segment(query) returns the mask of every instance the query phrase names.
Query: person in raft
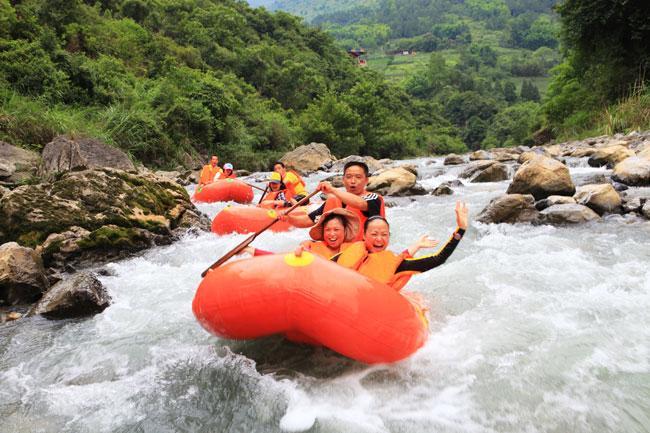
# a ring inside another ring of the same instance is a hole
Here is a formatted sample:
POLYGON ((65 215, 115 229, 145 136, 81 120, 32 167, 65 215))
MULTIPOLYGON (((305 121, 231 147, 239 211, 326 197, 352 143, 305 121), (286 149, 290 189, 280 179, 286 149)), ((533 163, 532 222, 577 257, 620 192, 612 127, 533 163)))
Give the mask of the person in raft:
POLYGON ((294 204, 293 197, 282 181, 279 173, 275 172, 271 172, 271 176, 267 179, 268 183, 268 191, 259 205, 261 207, 275 209, 289 207, 294 204))
POLYGON ((279 173, 282 181, 293 198, 293 204, 294 204, 303 198, 307 196, 307 192, 305 188, 305 183, 301 177, 293 170, 287 170, 284 163, 277 161, 273 164, 273 171, 279 173))
POLYGON ((400 255, 387 250, 390 238, 389 224, 383 216, 374 216, 367 219, 364 225, 364 241, 356 242, 331 259, 342 266, 355 270, 364 275, 391 286, 396 290, 400 290, 414 274, 425 272, 443 264, 453 252, 464 234, 468 226, 468 210, 465 203, 457 202, 455 208, 457 227, 448 241, 437 253, 417 258, 413 257, 421 248, 433 248, 438 242, 423 236, 400 255))
MULTIPOLYGON (((352 161, 344 164, 343 181, 345 191, 336 188, 326 181, 319 183, 317 189, 327 194, 329 198, 319 207, 308 214, 292 213, 288 215, 281 215, 281 220, 286 220, 294 226, 303 228, 312 226, 326 212, 332 209, 342 207, 356 214, 362 226, 368 218, 379 215, 385 217, 384 199, 379 194, 371 193, 366 190, 369 174, 368 166, 364 162, 352 161)), ((354 240, 359 241, 363 239, 363 231, 359 230, 354 240)))
MULTIPOLYGON (((354 240, 359 229, 359 218, 351 211, 341 208, 335 208, 325 213, 314 226, 310 229, 309 234, 312 240, 304 241, 300 245, 295 251, 295 256, 301 256, 303 251, 309 251, 328 260, 345 250, 354 240)), ((249 246, 243 251, 255 256, 272 254, 274 253, 254 248, 249 246)))
POLYGON ((232 164, 230 163, 226 163, 223 165, 223 169, 219 175, 218 180, 225 179, 233 179, 237 177, 235 173, 234 172, 234 168, 232 164))
POLYGON ((222 171, 221 167, 218 166, 218 158, 216 155, 212 155, 209 164, 205 165, 202 169, 200 173, 199 188, 213 182, 215 180, 215 176, 221 173, 222 171))

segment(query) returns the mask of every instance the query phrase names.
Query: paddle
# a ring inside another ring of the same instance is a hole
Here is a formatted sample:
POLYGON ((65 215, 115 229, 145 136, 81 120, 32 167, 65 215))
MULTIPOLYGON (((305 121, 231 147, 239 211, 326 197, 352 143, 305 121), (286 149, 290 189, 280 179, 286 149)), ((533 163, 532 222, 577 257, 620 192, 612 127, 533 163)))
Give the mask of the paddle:
POLYGON ((264 192, 265 194, 266 190, 267 189, 264 189, 255 185, 242 181, 244 183, 247 185, 264 192))
POLYGON ((268 183, 262 194, 258 202, 258 205, 263 201, 264 197, 265 197, 268 190, 268 183))
MULTIPOLYGON (((218 267, 234 256, 241 252, 246 247, 258 236, 280 220, 277 216, 266 226, 257 232, 251 235, 229 252, 227 253, 201 273, 201 277, 204 277, 209 271, 218 267)), ((309 199, 318 193, 320 191, 315 190, 284 212, 285 215, 291 212, 300 206, 309 201, 309 199)))

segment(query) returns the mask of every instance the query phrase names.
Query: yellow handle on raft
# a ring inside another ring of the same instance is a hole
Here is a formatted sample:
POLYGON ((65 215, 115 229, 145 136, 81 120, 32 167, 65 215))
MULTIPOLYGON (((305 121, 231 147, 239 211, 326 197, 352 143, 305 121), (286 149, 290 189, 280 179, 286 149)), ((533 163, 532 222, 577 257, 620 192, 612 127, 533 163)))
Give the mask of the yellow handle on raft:
MULTIPOLYGON (((201 276, 204 277, 209 271, 218 267, 225 262, 242 251, 246 247, 259 235, 265 231, 280 220, 278 216, 266 226, 246 239, 232 250, 223 256, 204 271, 202 272, 201 276)), ((311 193, 286 210, 285 215, 291 212, 300 206, 309 201, 309 199, 318 193, 320 191, 316 190, 311 193)))

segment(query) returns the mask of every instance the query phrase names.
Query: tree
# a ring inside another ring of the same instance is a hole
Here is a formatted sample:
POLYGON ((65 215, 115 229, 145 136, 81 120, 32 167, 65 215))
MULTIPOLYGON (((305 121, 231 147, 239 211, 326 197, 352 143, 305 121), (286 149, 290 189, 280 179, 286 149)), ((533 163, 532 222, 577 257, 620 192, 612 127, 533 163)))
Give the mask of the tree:
POLYGON ((539 125, 540 121, 539 114, 540 105, 532 102, 524 102, 507 108, 495 115, 487 129, 485 137, 482 143, 482 148, 503 147, 522 145, 530 144, 530 136, 539 125))
POLYGON ((511 104, 515 102, 517 99, 516 89, 516 85, 512 82, 511 81, 507 81, 504 86, 504 98, 507 102, 511 104))
POLYGON ((529 80, 524 80, 520 92, 520 98, 524 101, 530 101, 539 102, 540 96, 538 88, 529 80))

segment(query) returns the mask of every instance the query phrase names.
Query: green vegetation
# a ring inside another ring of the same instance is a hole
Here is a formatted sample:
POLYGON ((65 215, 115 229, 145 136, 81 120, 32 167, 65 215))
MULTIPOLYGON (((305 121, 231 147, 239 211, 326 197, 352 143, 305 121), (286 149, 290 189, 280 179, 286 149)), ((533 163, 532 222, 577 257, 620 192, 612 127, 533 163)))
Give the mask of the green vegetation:
MULTIPOLYGON (((536 1, 524 0, 467 0, 460 2, 445 0, 381 0, 365 5, 353 2, 354 8, 339 11, 331 0, 318 0, 319 8, 330 11, 311 20, 336 38, 338 44, 346 49, 366 47, 368 67, 382 74, 388 80, 402 87, 412 98, 436 108, 440 120, 449 122, 458 133, 453 135, 455 146, 460 143, 471 149, 508 145, 531 144, 534 132, 545 123, 540 104, 548 86, 550 70, 561 62, 558 47, 559 23, 551 8, 555 0, 536 1), (516 126, 508 116, 513 116, 520 121, 516 126)), ((291 7, 302 0, 284 0, 282 4, 290 10, 301 12, 291 7)), ((446 146, 427 146, 438 149, 446 146)))
POLYGON ((59 133, 94 136, 123 149, 136 159, 153 166, 173 167, 190 155, 217 152, 223 161, 232 161, 239 168, 260 169, 297 144, 321 137, 341 156, 350 149, 378 157, 398 157, 429 152, 425 130, 434 127, 453 142, 459 132, 441 117, 433 123, 424 106, 374 72, 359 69, 325 32, 302 25, 299 18, 280 12, 274 14, 231 0, 26 0, 18 2, 0 1, 0 140, 37 150, 59 133))

